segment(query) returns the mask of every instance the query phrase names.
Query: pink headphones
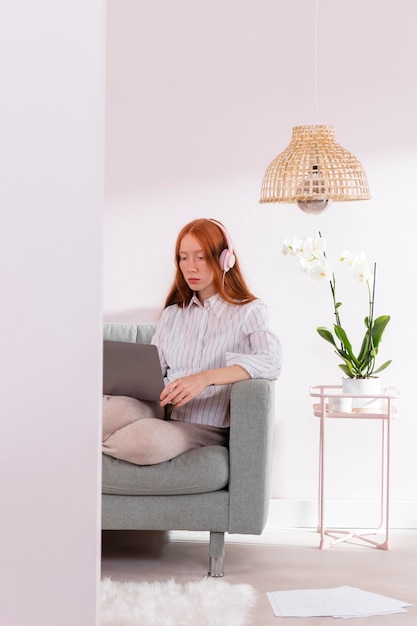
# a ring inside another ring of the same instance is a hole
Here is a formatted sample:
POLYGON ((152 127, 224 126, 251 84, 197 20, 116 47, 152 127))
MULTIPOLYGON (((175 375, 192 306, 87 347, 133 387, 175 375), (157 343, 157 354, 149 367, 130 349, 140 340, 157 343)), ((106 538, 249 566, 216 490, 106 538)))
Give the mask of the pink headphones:
POLYGON ((217 221, 213 219, 208 220, 212 222, 218 226, 225 236, 228 248, 222 251, 219 260, 222 271, 226 273, 235 265, 235 256, 233 252, 233 248, 231 240, 227 231, 222 224, 217 221))

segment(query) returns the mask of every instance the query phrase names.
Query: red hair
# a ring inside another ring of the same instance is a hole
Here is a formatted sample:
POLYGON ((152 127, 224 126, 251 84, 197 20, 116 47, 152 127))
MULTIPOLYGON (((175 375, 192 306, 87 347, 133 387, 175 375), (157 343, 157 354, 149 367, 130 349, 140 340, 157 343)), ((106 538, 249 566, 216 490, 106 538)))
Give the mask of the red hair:
POLYGON ((257 299, 249 290, 241 271, 237 257, 234 265, 228 272, 224 273, 220 266, 220 256, 223 250, 228 248, 226 237, 219 226, 211 220, 202 218, 194 220, 183 227, 177 237, 175 252, 176 273, 173 284, 166 299, 165 307, 175 304, 179 306, 187 305, 192 298, 193 292, 187 284, 179 267, 179 250, 181 242, 184 236, 189 234, 195 237, 202 246, 207 264, 213 272, 214 285, 218 294, 226 301, 233 304, 242 305, 257 299))

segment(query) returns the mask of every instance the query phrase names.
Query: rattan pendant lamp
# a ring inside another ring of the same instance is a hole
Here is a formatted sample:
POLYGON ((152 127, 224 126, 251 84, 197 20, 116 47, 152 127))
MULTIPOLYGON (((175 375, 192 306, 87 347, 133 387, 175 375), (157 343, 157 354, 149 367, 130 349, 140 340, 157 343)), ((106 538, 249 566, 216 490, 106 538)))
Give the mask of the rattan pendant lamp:
MULTIPOLYGON (((333 125, 310 125, 293 127, 291 141, 287 148, 272 161, 266 170, 262 183, 260 203, 296 203, 305 213, 322 213, 332 201, 370 200, 369 187, 365 170, 358 159, 336 142, 333 125)), ((318 0, 315 2, 315 118, 317 119, 318 68, 317 63, 318 0)))

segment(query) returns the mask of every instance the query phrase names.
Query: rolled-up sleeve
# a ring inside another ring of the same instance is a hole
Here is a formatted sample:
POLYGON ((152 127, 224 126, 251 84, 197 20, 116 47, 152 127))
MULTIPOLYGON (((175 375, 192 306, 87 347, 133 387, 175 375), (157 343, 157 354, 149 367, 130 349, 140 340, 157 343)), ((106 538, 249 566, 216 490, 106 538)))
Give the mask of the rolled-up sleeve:
POLYGON ((239 352, 226 352, 226 366, 239 365, 247 371, 252 378, 262 378, 270 380, 276 380, 280 375, 282 364, 282 353, 281 344, 278 338, 274 333, 270 331, 268 324, 268 313, 266 305, 261 300, 257 300, 247 306, 247 313, 243 321, 242 328, 243 333, 241 346, 239 346, 239 352))

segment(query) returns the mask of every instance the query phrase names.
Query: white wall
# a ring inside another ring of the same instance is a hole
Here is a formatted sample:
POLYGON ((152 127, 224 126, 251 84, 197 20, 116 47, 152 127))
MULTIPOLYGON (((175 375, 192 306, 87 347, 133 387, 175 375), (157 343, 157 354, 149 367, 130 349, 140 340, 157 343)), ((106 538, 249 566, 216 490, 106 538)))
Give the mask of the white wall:
MULTIPOLYGON (((401 416, 393 428, 392 500, 409 506, 408 522, 417 527, 417 477, 414 363, 417 300, 414 288, 416 213, 415 173, 417 164, 417 86, 415 70, 417 5, 411 0, 376 0, 343 2, 320 0, 318 65, 319 97, 318 119, 314 120, 314 1, 264 0, 243 3, 238 0, 117 1, 108 0, 105 235, 104 248, 104 308, 106 320, 139 322, 155 319, 173 275, 173 246, 179 227, 195 217, 217 217, 228 226, 252 289, 269 303, 272 326, 282 339, 286 364, 277 388, 274 498, 299 505, 316 498, 318 424, 312 414, 308 388, 311 384, 340 382, 336 357, 315 332, 315 326, 333 323, 329 286, 310 282, 280 250, 284 237, 324 233, 333 259, 346 248, 364 250, 378 265, 376 312, 393 316, 381 347, 381 359, 395 359, 382 381, 402 389, 401 416), (305 215, 293 205, 258 205, 262 176, 268 163, 289 144, 292 125, 315 123, 334 124, 337 140, 360 159, 368 172, 372 201, 334 204, 320 217, 305 215)), ((375 459, 379 438, 371 424, 339 423, 330 439, 335 465, 343 452, 342 477, 330 472, 329 497, 368 500, 377 497, 375 459)), ((352 280, 340 281, 346 324, 354 326, 367 312, 366 293, 352 280)))
POLYGON ((104 5, 101 0, 90 1, 22 0, 3 4, 0 13, 0 229, 1 321, 0 356, 1 420, 0 623, 9 626, 93 626, 96 622, 96 592, 99 576, 99 423, 102 296, 101 266, 104 147, 104 5))

